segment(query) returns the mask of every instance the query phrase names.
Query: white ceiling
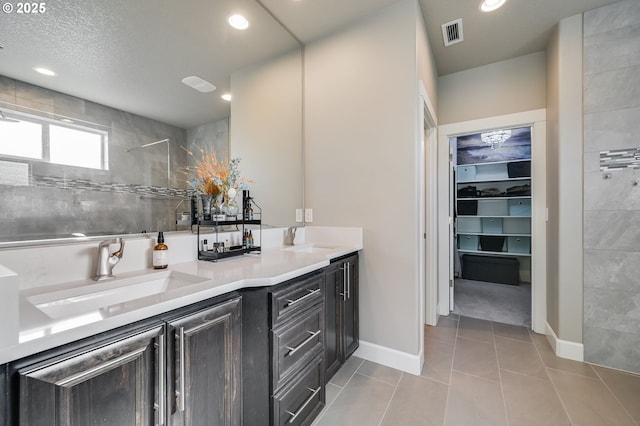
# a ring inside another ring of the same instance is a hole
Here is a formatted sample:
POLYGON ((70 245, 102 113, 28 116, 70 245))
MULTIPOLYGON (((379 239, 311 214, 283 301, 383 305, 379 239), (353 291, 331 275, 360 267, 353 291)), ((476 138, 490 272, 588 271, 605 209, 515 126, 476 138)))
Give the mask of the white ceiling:
MULTIPOLYGON (((539 51, 544 50, 554 25, 564 18, 618 1, 614 0, 508 0, 502 8, 490 13, 484 13, 479 10, 480 0, 419 0, 428 35, 440 76, 539 51), (462 17, 465 41, 445 48, 442 37, 441 25, 462 17)), ((372 12, 397 2, 396 0, 261 0, 300 40, 307 43, 340 29, 372 12)))
MULTIPOLYGON (((253 0, 191 0, 187 2, 171 0, 66 0, 46 3, 47 11, 39 15, 0 14, 0 74, 186 128, 228 116, 230 107, 218 96, 229 88, 229 76, 232 71, 258 62, 276 53, 297 47, 296 41, 253 0), (181 83, 181 78, 195 74, 216 85, 219 89, 209 94, 199 93, 181 83), (247 14, 252 24, 248 31, 239 32, 228 27, 224 19, 235 10, 247 14), (47 78, 33 72, 32 66, 49 66, 59 73, 57 77, 47 78)), ((478 10, 480 0, 419 0, 439 74, 443 75, 534 52, 544 49, 553 26, 563 18, 611 3, 617 0, 509 0, 503 8, 487 15, 478 10), (464 42, 444 48, 440 25, 458 18, 463 20, 464 42)), ((400 0, 260 0, 301 42, 307 43, 339 30, 375 11, 390 5, 400 0)))

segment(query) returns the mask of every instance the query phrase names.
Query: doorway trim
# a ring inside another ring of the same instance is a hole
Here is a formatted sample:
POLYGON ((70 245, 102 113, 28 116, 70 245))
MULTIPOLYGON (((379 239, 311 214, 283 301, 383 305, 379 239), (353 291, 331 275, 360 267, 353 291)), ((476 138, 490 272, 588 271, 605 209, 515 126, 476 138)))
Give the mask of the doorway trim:
POLYGON ((438 139, 437 116, 428 96, 423 81, 419 80, 419 103, 418 107, 419 115, 418 125, 419 129, 419 144, 422 148, 420 172, 419 192, 420 208, 425 213, 421 215, 422 224, 419 228, 423 235, 421 238, 423 250, 419 260, 420 268, 420 287, 424 289, 424 294, 421 295, 425 308, 420 310, 424 325, 437 325, 438 317, 437 303, 438 297, 437 273, 438 233, 437 202, 438 184, 438 160, 438 139), (429 301, 436 301, 435 305, 429 301))
POLYGON ((515 127, 532 126, 532 231, 532 262, 531 266, 532 308, 532 329, 537 333, 545 334, 546 316, 546 172, 546 109, 528 111, 443 125, 438 127, 438 179, 441 183, 438 187, 438 280, 439 286, 437 308, 439 315, 449 315, 449 282, 454 278, 450 276, 449 264, 452 253, 450 234, 450 224, 453 220, 448 209, 451 198, 451 189, 449 183, 449 142, 452 137, 503 127, 515 127))

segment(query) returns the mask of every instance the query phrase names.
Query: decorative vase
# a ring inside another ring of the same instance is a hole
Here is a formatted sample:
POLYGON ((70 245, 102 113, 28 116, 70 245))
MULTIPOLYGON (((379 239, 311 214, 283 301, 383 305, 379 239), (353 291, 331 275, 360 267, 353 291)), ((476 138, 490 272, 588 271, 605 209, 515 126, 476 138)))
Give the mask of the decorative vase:
POLYGON ((233 220, 237 219, 237 216, 239 212, 239 207, 236 202, 234 197, 233 199, 228 199, 226 203, 226 214, 229 219, 233 219, 233 220))
POLYGON ((212 220, 212 210, 213 196, 209 194, 201 194, 200 199, 201 197, 202 206, 203 220, 212 220))

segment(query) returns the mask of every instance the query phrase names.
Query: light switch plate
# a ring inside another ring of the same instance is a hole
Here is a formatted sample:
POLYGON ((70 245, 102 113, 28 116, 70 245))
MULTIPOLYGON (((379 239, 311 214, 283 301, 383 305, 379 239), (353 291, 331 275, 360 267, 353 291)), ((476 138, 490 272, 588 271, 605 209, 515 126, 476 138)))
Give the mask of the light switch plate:
POLYGON ((306 208, 305 211, 305 223, 309 223, 313 222, 313 212, 311 208, 306 208))
POLYGON ((303 221, 303 210, 301 209, 296 209, 295 215, 295 221, 299 223, 302 223, 303 221))

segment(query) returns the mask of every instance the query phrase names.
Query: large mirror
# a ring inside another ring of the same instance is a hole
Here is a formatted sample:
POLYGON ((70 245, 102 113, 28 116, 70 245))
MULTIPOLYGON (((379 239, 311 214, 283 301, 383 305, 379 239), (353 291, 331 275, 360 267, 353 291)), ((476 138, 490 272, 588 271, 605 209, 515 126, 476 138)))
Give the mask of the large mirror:
POLYGON ((176 221, 188 207, 188 165, 199 158, 200 149, 207 153, 215 152, 219 160, 240 157, 240 173, 248 179, 250 192, 262 209, 263 224, 277 226, 295 224, 295 210, 302 207, 302 56, 300 43, 256 0, 192 0, 183 3, 170 0, 69 0, 45 3, 37 10, 0 14, 0 222, 0 243, 67 237, 181 230, 176 221), (250 24, 246 30, 233 29, 226 20, 233 14, 242 14, 250 24), (51 77, 34 71, 39 66, 55 72, 51 77), (230 101, 221 98, 228 92, 232 97, 230 101), (79 141, 86 136, 90 142, 79 141))

